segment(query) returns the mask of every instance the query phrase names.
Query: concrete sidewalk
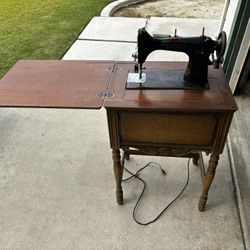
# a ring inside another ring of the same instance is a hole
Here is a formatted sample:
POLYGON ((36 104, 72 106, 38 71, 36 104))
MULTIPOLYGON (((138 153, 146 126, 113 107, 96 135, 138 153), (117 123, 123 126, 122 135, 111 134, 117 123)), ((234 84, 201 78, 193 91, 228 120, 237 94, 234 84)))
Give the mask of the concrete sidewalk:
MULTIPOLYGON (((228 158, 226 149, 220 160, 215 179, 211 188, 206 211, 202 213, 197 210, 198 201, 201 191, 201 182, 199 169, 192 165, 190 169, 190 182, 185 192, 156 223, 146 227, 139 226, 132 219, 132 210, 142 187, 138 181, 132 181, 124 185, 125 205, 117 206, 115 198, 115 186, 105 110, 96 111, 90 110, 0 109, 0 147, 1 151, 0 192, 0 249, 9 249, 131 249, 244 249, 236 205, 228 158)), ((136 46, 137 29, 145 26, 147 19, 99 17, 95 17, 89 24, 62 59, 67 60, 130 60, 136 46)), ((153 219, 164 206, 176 196, 185 183, 187 159, 172 159, 161 157, 151 157, 133 156, 126 166, 133 171, 153 160, 161 164, 167 172, 167 176, 161 176, 157 169, 149 168, 141 176, 146 179, 148 189, 137 215, 142 221, 153 219)), ((148 21, 147 28, 151 33, 174 33, 174 28, 178 29, 178 35, 200 35, 202 27, 206 26, 206 34, 213 37, 217 36, 218 21, 212 20, 157 18, 152 18, 148 21)), ((187 60, 187 55, 180 53, 173 53, 157 51, 150 55, 149 60, 187 60)))
MULTIPOLYGON (((219 20, 209 19, 172 18, 162 18, 154 17, 149 19, 141 18, 109 17, 94 17, 83 31, 75 42, 63 58, 63 60, 118 60, 131 61, 133 60, 132 55, 136 48, 137 34, 138 29, 146 26, 147 30, 151 33, 164 34, 174 34, 175 29, 177 29, 180 36, 196 36, 202 34, 202 28, 205 27, 205 34, 214 38, 218 35, 217 33, 219 24, 219 20)), ((161 51, 155 51, 150 54, 147 60, 150 61, 187 61, 188 59, 186 54, 177 52, 161 51)))

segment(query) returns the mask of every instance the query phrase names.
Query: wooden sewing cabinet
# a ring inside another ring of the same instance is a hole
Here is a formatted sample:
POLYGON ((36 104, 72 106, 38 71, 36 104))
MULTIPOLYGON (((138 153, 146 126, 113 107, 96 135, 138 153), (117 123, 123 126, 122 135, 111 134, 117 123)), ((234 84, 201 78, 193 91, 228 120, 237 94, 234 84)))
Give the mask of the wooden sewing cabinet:
MULTIPOLYGON (((110 141, 112 151, 116 184, 116 193, 118 205, 123 203, 122 176, 123 170, 121 164, 120 149, 124 150, 126 159, 132 154, 178 157, 192 157, 194 163, 198 163, 201 150, 211 155, 207 169, 201 168, 203 188, 198 207, 200 211, 204 210, 206 203, 209 189, 213 179, 220 155, 223 151, 233 114, 237 109, 236 104, 226 81, 222 70, 209 69, 209 89, 205 90, 129 90, 125 88, 128 71, 133 67, 131 63, 126 62, 98 61, 19 61, 0 82, 0 107, 13 107, 78 108, 90 108, 97 109, 104 106, 107 112, 110 141)), ((169 70, 184 70, 187 63, 173 62, 153 62, 145 64, 146 68, 169 70)))

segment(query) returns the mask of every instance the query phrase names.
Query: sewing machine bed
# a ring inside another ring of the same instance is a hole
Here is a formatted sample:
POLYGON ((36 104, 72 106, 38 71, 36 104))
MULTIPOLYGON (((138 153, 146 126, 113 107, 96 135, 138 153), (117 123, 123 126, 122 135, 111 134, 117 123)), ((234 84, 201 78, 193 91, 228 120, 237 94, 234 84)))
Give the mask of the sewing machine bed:
POLYGON ((185 71, 174 70, 170 71, 170 70, 166 71, 166 70, 150 70, 145 69, 144 71, 143 69, 142 79, 139 79, 139 73, 134 73, 133 71, 129 71, 127 80, 126 89, 170 89, 183 89, 183 90, 187 89, 191 90, 200 89, 208 89, 209 87, 209 78, 207 83, 205 84, 191 84, 183 80, 184 72, 185 71))

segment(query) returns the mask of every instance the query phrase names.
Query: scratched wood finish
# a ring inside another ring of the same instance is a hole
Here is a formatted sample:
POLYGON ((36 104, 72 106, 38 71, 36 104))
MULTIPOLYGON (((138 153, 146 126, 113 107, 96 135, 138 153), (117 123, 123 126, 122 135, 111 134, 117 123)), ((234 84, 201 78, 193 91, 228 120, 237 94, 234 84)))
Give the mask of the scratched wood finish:
POLYGON ((5 107, 23 107, 70 108, 92 108, 97 109, 102 107, 104 99, 96 96, 97 93, 106 91, 111 76, 111 72, 107 69, 113 66, 114 62, 102 61, 72 61, 50 60, 24 60, 16 63, 13 67, 0 81, 0 106, 5 107))

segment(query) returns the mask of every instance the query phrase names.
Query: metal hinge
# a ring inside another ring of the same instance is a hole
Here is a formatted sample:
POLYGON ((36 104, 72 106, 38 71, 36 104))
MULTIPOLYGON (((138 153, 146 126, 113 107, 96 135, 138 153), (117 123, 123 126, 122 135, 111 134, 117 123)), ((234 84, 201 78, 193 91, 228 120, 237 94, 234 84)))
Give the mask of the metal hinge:
POLYGON ((95 95, 98 97, 105 97, 103 98, 108 97, 112 97, 115 95, 113 93, 109 92, 100 92, 95 95))
POLYGON ((121 67, 115 66, 117 65, 113 65, 109 67, 106 69, 106 70, 113 73, 121 70, 121 67))
MULTIPOLYGON (((114 95, 114 94, 110 92, 106 91, 104 92, 100 92, 96 94, 96 96, 102 98, 106 98, 107 96, 107 98, 115 96, 114 95)), ((118 67, 115 62, 114 65, 110 66, 111 67, 106 68, 106 70, 112 73, 116 72, 121 70, 121 67, 118 67)))

